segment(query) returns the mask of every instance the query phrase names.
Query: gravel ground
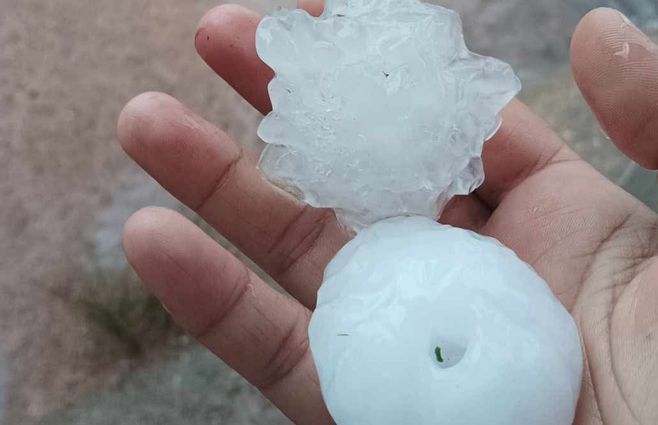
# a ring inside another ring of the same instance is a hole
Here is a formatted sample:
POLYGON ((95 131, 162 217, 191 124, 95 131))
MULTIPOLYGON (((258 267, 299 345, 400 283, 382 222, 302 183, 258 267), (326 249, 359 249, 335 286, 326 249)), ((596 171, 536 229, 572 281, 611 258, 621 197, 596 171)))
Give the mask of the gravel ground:
MULTIPOLYGON (((115 0, 107 3, 87 0, 0 0, 0 195, 4 205, 0 212, 0 419, 9 424, 131 424, 218 423, 233 425, 288 423, 237 376, 189 342, 174 335, 156 340, 137 358, 117 336, 101 330, 79 309, 75 298, 90 287, 98 271, 109 275, 126 267, 119 246, 120 227, 129 214, 143 205, 156 204, 183 209, 125 157, 115 141, 115 120, 122 106, 134 95, 151 89, 173 94, 249 148, 256 146, 255 126, 259 116, 210 71, 195 54, 192 43, 197 20, 217 2, 206 0, 115 0)), ((651 204, 657 199, 653 175, 633 167, 612 148, 581 99, 566 68, 567 48, 572 30, 582 13, 600 2, 592 0, 531 1, 527 0, 451 0, 443 2, 463 12, 468 41, 474 50, 498 56, 515 64, 527 85, 523 97, 561 131, 564 138, 599 169, 651 204)), ((654 0, 627 0, 618 2, 629 12, 646 19, 657 14, 654 0)), ((244 4, 263 11, 288 1, 243 0, 244 4)))

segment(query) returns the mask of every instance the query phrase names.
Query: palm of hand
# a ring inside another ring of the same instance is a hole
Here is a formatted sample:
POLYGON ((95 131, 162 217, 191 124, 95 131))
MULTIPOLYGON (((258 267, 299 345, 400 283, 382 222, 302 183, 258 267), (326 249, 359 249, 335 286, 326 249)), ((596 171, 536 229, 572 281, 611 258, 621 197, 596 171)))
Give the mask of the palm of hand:
MULTIPOLYGON (((127 224, 123 242, 130 261, 150 289, 186 329, 263 392, 298 425, 332 423, 321 400, 317 378, 308 349, 306 329, 323 268, 347 238, 330 212, 305 207, 269 185, 251 162, 227 136, 171 98, 160 94, 145 94, 132 101, 121 115, 118 134, 126 151, 173 194, 196 211, 278 281, 297 301, 274 291, 184 218, 168 210, 142 209, 127 224)), ((536 268, 575 317, 580 328, 587 361, 576 425, 658 423, 658 378, 658 217, 639 202, 605 179, 570 151, 540 119, 519 102, 513 102, 504 113, 504 127, 486 146, 484 156, 487 183, 475 194, 453 201, 440 220, 498 238, 536 268)), ((650 146, 651 136, 658 136, 658 75, 649 72, 658 68, 658 51, 615 12, 602 9, 588 16, 579 27, 572 44, 574 72, 582 91, 619 148, 644 165, 658 166, 658 145, 650 146), (629 66, 609 59, 628 37, 646 47, 644 55, 629 66), (614 87, 606 86, 606 80, 620 82, 614 87)), ((262 113, 270 109, 266 86, 272 74, 257 58, 252 40, 259 16, 238 6, 219 6, 202 20, 196 41, 201 57, 262 113)), ((311 0, 300 5, 316 13, 321 3, 311 0)))
POLYGON ((658 223, 654 214, 636 200, 603 178, 589 166, 568 152, 557 154, 530 177, 507 194, 484 226, 483 231, 495 236, 524 256, 547 281, 563 303, 571 312, 579 327, 586 356, 585 376, 575 425, 606 424, 650 424, 658 421, 658 361, 658 342, 655 338, 658 327, 658 264, 656 260, 658 223))

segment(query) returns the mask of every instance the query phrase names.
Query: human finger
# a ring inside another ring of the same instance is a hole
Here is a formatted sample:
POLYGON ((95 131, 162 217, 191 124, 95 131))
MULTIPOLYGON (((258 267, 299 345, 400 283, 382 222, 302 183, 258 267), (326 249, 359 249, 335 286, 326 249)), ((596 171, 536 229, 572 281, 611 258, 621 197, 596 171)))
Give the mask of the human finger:
POLYGON ((331 424, 331 419, 322 400, 319 383, 309 348, 307 332, 310 312, 297 302, 271 288, 188 220, 173 211, 157 208, 147 208, 135 214, 127 223, 124 234, 124 247, 128 259, 147 287, 164 305, 176 322, 255 386, 297 424, 331 424))

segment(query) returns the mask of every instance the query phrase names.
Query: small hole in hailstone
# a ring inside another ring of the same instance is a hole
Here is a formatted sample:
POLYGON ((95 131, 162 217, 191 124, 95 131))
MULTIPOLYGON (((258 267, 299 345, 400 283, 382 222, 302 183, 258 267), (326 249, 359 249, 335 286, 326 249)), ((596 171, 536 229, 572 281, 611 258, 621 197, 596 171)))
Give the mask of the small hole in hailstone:
POLYGON ((434 363, 443 369, 448 369, 453 367, 461 361, 466 351, 466 348, 458 344, 445 341, 435 345, 431 353, 434 363))

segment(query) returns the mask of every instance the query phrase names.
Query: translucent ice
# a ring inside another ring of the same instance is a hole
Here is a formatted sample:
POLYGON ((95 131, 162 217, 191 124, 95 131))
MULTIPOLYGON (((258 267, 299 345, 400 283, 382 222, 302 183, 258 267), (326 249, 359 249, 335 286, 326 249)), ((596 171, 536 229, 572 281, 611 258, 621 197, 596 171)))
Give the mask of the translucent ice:
POLYGON ((540 277, 511 251, 493 239, 485 238, 468 231, 439 225, 426 218, 399 218, 379 223, 363 231, 342 249, 327 268, 309 331, 311 348, 318 370, 324 398, 337 425, 572 425, 583 370, 579 335, 573 320, 540 277))
POLYGON ((269 88, 273 110, 261 123, 259 135, 268 144, 261 159, 261 168, 276 183, 296 193, 313 206, 335 208, 341 222, 357 230, 367 226, 328 264, 309 331, 311 348, 326 403, 337 425, 571 425, 578 397, 582 370, 580 339, 572 318, 553 295, 543 280, 511 251, 494 240, 431 221, 452 195, 470 193, 484 178, 480 156, 484 141, 500 126, 499 113, 521 87, 508 64, 470 53, 464 44, 459 17, 453 11, 412 0, 327 0, 324 14, 316 19, 301 11, 282 11, 263 19, 256 34, 258 55, 277 73, 269 88))
POLYGON ((268 145, 261 159, 261 167, 274 182, 301 195, 302 199, 313 206, 334 208, 342 222, 350 227, 359 228, 385 218, 404 215, 436 216, 443 205, 452 195, 469 193, 482 183, 483 177, 481 154, 483 143, 499 126, 498 113, 520 89, 520 83, 509 66, 501 61, 471 53, 464 44, 459 16, 454 11, 413 0, 327 0, 324 15, 315 18, 300 10, 278 12, 263 19, 257 31, 257 52, 277 74, 269 87, 273 110, 262 122, 258 134, 268 145))

